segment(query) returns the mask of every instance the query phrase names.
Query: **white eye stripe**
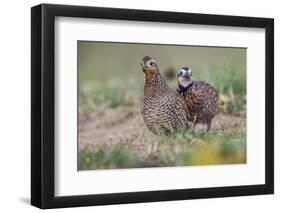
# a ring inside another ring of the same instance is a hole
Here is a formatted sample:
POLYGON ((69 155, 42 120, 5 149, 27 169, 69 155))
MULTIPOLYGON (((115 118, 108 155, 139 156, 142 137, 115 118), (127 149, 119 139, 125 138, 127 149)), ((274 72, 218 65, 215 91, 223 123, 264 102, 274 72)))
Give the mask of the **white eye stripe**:
POLYGON ((180 69, 180 72, 185 73, 187 72, 189 75, 192 75, 192 70, 189 68, 188 70, 184 69, 180 69))

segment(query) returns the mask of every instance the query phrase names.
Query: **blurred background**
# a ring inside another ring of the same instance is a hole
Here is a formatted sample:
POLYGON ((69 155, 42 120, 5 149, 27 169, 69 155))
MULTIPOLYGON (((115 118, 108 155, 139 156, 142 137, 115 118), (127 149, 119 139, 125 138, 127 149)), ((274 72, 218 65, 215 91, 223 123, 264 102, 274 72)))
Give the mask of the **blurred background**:
POLYGON ((200 165, 206 165, 240 163, 246 163, 246 48, 231 48, 188 46, 119 43, 79 41, 78 46, 79 107, 79 157, 78 166, 79 170, 96 169, 142 167, 200 165), (181 66, 189 66, 193 71, 194 80, 202 80, 211 84, 218 90, 222 104, 222 111, 214 120, 212 130, 207 133, 200 127, 192 134, 178 135, 173 138, 163 138, 154 135, 147 130, 140 114, 140 106, 143 95, 143 88, 145 81, 144 75, 140 68, 141 58, 147 54, 156 59, 162 73, 170 87, 176 89, 177 84, 176 77, 177 72, 181 66))

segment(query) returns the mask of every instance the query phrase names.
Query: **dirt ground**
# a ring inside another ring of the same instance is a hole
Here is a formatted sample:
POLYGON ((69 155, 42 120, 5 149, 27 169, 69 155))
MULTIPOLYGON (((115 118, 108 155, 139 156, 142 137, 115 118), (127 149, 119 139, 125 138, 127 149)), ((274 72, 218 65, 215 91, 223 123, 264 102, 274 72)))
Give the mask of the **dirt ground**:
MULTIPOLYGON (((129 144, 135 148, 141 147, 145 140, 151 133, 147 129, 143 120, 142 116, 139 111, 134 111, 130 109, 126 109, 107 109, 82 115, 79 115, 79 148, 83 148, 86 144, 94 148, 100 146, 104 146, 113 147, 119 144, 129 144)), ((213 120, 211 132, 213 130, 236 129, 238 130, 246 127, 244 123, 245 119, 238 115, 230 114, 220 113, 213 120)), ((195 129, 195 131, 200 131, 204 130, 205 126, 198 124, 195 129)))

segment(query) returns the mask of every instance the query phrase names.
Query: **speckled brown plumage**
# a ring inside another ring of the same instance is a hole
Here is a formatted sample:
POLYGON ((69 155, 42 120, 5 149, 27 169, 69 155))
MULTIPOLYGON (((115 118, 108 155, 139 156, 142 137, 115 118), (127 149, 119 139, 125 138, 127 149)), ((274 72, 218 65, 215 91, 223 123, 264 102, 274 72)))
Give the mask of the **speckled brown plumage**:
POLYGON ((207 130, 211 129, 212 118, 220 112, 221 105, 218 93, 210 84, 202 81, 193 81, 191 77, 193 72, 188 68, 181 68, 182 74, 179 73, 178 77, 179 88, 177 89, 178 93, 182 96, 189 111, 190 115, 188 120, 196 124, 198 123, 207 124, 207 130), (184 85, 181 85, 186 82, 182 81, 185 79, 187 83, 184 85))
POLYGON ((147 56, 142 59, 142 69, 146 76, 146 79, 144 89, 144 97, 142 107, 142 113, 144 121, 149 129, 154 133, 160 135, 169 135, 180 130, 185 130, 189 128, 188 115, 188 110, 182 98, 166 84, 166 83, 160 72, 155 60, 147 56))

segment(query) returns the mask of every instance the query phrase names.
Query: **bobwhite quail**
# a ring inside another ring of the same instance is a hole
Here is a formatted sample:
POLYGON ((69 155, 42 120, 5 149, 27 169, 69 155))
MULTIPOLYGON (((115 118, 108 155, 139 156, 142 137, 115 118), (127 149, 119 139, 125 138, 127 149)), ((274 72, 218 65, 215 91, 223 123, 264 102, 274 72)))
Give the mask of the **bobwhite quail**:
POLYGON ((183 99, 173 90, 167 85, 164 79, 161 74, 158 66, 155 60, 149 56, 145 56, 142 60, 141 65, 141 69, 145 74, 146 78, 144 88, 144 96, 142 105, 141 110, 143 117, 145 123, 150 130, 154 133, 158 135, 169 135, 176 132, 180 131, 184 131, 189 128, 188 115, 188 110, 185 104, 183 99))
POLYGON ((192 128, 198 123, 207 124, 207 131, 211 129, 212 119, 220 112, 221 105, 218 93, 211 85, 202 81, 194 81, 192 78, 192 70, 187 67, 182 67, 178 73, 177 77, 178 81, 178 87, 177 91, 183 98, 188 108, 190 115, 188 120, 194 124, 192 128))

